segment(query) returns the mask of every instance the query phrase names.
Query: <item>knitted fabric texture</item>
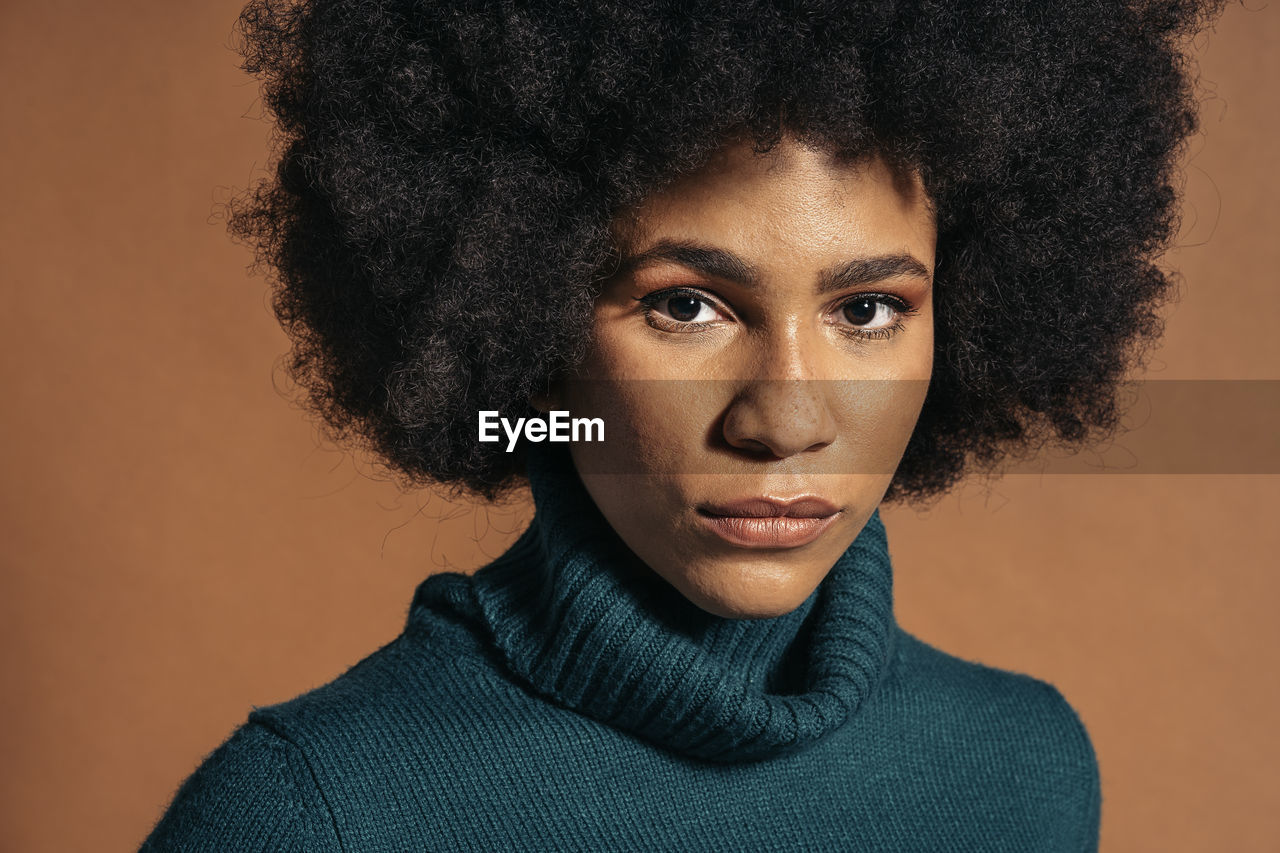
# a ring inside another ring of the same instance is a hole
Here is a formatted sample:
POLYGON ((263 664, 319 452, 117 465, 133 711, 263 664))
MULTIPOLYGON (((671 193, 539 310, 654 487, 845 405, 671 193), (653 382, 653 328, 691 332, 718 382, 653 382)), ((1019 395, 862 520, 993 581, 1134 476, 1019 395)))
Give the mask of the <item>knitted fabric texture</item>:
POLYGON ((699 610, 638 563, 603 520, 571 469, 547 455, 530 471, 537 513, 532 526, 506 554, 471 577, 454 573, 431 576, 416 591, 404 633, 335 680, 285 703, 259 708, 186 779, 141 850, 213 851, 604 850, 1058 851, 1078 853, 1097 850, 1101 790, 1093 749, 1075 713, 1054 688, 1038 680, 949 657, 899 629, 892 616, 891 571, 884 528, 877 511, 814 594, 798 610, 775 619, 727 620, 699 610))

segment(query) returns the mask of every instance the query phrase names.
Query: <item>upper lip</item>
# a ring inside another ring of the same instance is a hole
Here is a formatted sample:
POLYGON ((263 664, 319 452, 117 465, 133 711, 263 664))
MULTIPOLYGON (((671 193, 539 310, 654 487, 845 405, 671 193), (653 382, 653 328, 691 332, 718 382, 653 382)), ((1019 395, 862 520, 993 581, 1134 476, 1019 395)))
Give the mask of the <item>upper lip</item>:
POLYGON ((814 496, 801 496, 793 498, 785 499, 766 497, 754 497, 714 503, 703 503, 698 509, 711 516, 760 518, 783 517, 806 518, 823 518, 839 513, 839 507, 822 498, 814 496))

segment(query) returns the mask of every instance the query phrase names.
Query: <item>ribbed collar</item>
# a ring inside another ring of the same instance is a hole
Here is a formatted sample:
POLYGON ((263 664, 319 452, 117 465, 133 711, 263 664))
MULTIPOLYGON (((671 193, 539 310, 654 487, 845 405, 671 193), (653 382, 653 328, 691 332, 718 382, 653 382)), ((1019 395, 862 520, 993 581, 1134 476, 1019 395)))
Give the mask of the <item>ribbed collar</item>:
POLYGON ((754 760, 802 749, 842 725, 871 693, 885 668, 893 636, 892 577, 884 528, 877 510, 810 599, 794 612, 772 619, 741 620, 718 617, 702 611, 642 564, 609 527, 563 454, 543 452, 530 459, 530 477, 536 509, 533 524, 504 555, 472 576, 482 618, 511 671, 538 693, 600 721, 691 757, 724 762, 754 760))

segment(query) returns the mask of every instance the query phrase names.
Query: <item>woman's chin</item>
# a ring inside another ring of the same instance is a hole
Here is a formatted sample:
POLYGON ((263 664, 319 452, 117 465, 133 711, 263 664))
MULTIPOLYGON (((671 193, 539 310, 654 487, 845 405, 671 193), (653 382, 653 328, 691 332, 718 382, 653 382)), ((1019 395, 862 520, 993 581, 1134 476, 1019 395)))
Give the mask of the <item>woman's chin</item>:
POLYGON ((665 577, 682 594, 700 609, 720 617, 738 619, 755 619, 774 618, 792 612, 806 602, 827 572, 780 560, 776 561, 724 564, 719 561, 698 566, 683 567, 677 577, 665 577))

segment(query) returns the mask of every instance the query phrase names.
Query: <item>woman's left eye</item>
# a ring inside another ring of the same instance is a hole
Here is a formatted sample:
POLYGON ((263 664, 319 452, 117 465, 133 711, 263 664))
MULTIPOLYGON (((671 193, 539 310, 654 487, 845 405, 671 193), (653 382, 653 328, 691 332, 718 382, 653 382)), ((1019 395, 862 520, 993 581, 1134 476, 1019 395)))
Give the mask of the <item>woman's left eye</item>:
POLYGON ((838 309, 836 323, 858 334, 877 332, 884 333, 892 331, 898 325, 901 315, 910 312, 909 307, 896 298, 881 294, 868 294, 857 296, 843 303, 838 309))

